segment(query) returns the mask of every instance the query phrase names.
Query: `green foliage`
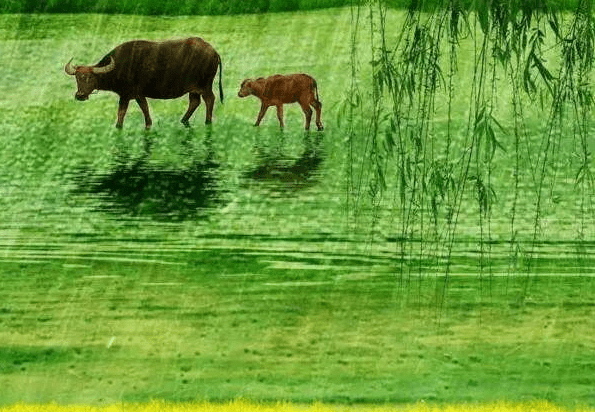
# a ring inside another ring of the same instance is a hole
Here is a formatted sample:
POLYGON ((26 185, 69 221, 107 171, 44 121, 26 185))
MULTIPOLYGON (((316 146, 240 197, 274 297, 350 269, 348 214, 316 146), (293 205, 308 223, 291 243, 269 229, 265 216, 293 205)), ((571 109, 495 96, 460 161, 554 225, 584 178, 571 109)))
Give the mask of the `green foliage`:
MULTIPOLYGON (((398 9, 419 10, 430 11, 442 8, 451 8, 451 4, 457 8, 463 10, 476 10, 483 13, 489 3, 496 4, 501 3, 504 8, 509 8, 513 9, 520 6, 526 9, 531 9, 544 2, 540 0, 536 1, 518 0, 506 0, 502 2, 496 1, 476 0, 387 0, 383 0, 384 4, 391 8, 398 9)), ((554 10, 575 10, 580 0, 546 0, 548 8, 554 10)), ((487 21, 484 18, 484 23, 487 21)))
MULTIPOLYGON (((302 11, 336 7, 345 7, 354 4, 366 4, 367 0, 232 0, 223 1, 209 0, 167 0, 163 1, 155 0, 46 0, 5 0, 0 7, 0 13, 103 13, 157 15, 226 15, 273 12, 302 11)), ((384 0, 387 6, 396 9, 415 9, 430 10, 446 6, 444 0, 384 0)), ((467 10, 479 9, 480 20, 483 24, 487 23, 483 1, 467 0, 461 0, 454 2, 461 8, 467 10)), ((578 0, 547 0, 547 8, 559 10, 571 10, 576 8, 578 0)), ((529 2, 525 1, 505 2, 508 7, 526 6, 529 2)))
POLYGON ((270 0, 269 5, 268 12, 282 12, 299 10, 299 0, 270 0))
MULTIPOLYGON (((458 219, 468 218, 469 199, 474 199, 481 276, 487 271, 491 273, 494 207, 506 196, 511 205, 509 238, 511 257, 519 247, 517 211, 521 188, 528 187, 532 201, 533 227, 526 232, 533 240, 525 247, 526 261, 524 268, 528 274, 532 272, 532 258, 542 235, 547 206, 562 201, 552 193, 561 185, 560 165, 564 165, 567 180, 574 181, 581 198, 575 210, 578 242, 583 242, 595 215, 591 199, 595 193, 595 183, 588 140, 593 102, 593 74, 595 23, 590 1, 581 0, 574 2, 487 0, 467 1, 450 0, 441 2, 413 1, 409 3, 406 20, 396 34, 387 20, 387 2, 377 1, 357 8, 359 13, 366 13, 371 21, 369 39, 372 90, 360 100, 364 114, 361 120, 371 130, 359 137, 366 142, 366 162, 361 162, 368 176, 361 186, 369 185, 372 205, 387 197, 394 198, 395 228, 401 241, 399 254, 401 259, 414 254, 421 259, 428 253, 426 241, 439 243, 446 258, 444 294, 448 287, 452 248, 462 235, 458 219), (502 174, 496 172, 507 163, 513 161, 510 183, 502 185, 502 174), (534 115, 540 120, 539 132, 528 131, 527 125, 534 115), (411 247, 410 239, 419 239, 420 248, 411 247), (509 86, 512 94, 504 96, 500 91, 509 86), (462 72, 459 64, 465 64, 469 67, 462 72)), ((496 236, 507 236, 500 230, 496 236)), ((406 272, 402 264, 401 277, 406 272)))
POLYGON ((154 15, 226 15, 291 11, 319 9, 333 7, 342 7, 350 4, 352 0, 230 0, 226 1, 206 0, 182 0, 178 1, 170 0, 163 1, 153 0, 138 0, 134 1, 126 0, 95 0, 91 1, 79 0, 44 0, 40 1, 24 0, 10 0, 3 3, 0 7, 0 13, 108 13, 154 15))

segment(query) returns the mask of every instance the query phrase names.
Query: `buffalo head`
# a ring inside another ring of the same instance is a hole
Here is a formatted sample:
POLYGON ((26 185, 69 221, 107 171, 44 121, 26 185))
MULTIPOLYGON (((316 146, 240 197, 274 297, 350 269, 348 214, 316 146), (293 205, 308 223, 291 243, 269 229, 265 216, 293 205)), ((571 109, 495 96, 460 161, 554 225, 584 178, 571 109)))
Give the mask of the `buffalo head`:
POLYGON ((113 57, 110 56, 110 63, 107 65, 102 67, 90 66, 82 66, 84 65, 74 66, 71 64, 72 58, 66 65, 64 69, 68 75, 74 75, 76 79, 78 89, 75 95, 75 99, 82 101, 87 100, 89 95, 98 88, 98 75, 109 72, 115 68, 115 61, 113 57))

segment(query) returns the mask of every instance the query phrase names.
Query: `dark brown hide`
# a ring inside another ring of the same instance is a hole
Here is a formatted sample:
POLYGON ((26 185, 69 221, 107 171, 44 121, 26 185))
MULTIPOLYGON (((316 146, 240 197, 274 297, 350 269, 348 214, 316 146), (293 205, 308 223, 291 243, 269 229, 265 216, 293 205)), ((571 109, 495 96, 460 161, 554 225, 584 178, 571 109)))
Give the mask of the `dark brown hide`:
POLYGON ((258 97, 261 101, 261 108, 257 118, 255 126, 259 125, 269 106, 277 106, 277 114, 281 127, 284 127, 283 118, 283 104, 298 102, 300 105, 305 115, 305 129, 309 130, 312 114, 311 105, 316 111, 316 124, 319 130, 323 130, 323 126, 321 120, 321 109, 322 105, 318 97, 318 92, 316 80, 307 74, 293 74, 289 75, 274 75, 267 78, 260 78, 255 80, 249 79, 244 80, 238 93, 238 97, 245 97, 251 95, 258 97))
POLYGON ((122 127, 129 101, 135 99, 143 112, 147 129, 152 123, 146 98, 165 99, 177 98, 189 93, 189 107, 181 122, 188 126, 188 120, 200 103, 201 95, 206 105, 206 123, 211 123, 215 97, 212 90, 212 84, 218 68, 220 97, 223 102, 223 94, 221 81, 222 69, 220 56, 211 45, 199 38, 188 38, 188 39, 157 42, 138 40, 126 42, 118 46, 107 54, 95 66, 76 66, 66 65, 65 70, 68 74, 72 74, 76 77, 78 90, 75 96, 78 100, 86 100, 93 90, 108 90, 114 92, 120 96, 116 127, 122 127), (97 71, 111 64, 113 68, 103 73, 97 73, 97 71))

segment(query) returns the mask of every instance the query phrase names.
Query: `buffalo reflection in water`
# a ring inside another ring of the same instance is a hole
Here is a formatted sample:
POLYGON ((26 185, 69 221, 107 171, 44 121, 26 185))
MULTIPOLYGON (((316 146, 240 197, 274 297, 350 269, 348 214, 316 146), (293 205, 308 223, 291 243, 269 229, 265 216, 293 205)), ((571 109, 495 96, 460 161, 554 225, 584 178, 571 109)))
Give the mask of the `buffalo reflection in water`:
POLYGON ((212 151, 208 151, 206 156, 189 155, 190 159, 185 159, 184 165, 172 166, 149 160, 150 144, 148 144, 143 154, 136 159, 126 154, 121 154, 116 157, 112 167, 105 171, 99 172, 83 167, 75 174, 76 192, 91 195, 98 200, 97 210, 132 216, 142 216, 157 220, 182 220, 198 218, 205 215, 208 209, 221 203, 221 192, 217 177, 218 163, 214 161, 212 151))

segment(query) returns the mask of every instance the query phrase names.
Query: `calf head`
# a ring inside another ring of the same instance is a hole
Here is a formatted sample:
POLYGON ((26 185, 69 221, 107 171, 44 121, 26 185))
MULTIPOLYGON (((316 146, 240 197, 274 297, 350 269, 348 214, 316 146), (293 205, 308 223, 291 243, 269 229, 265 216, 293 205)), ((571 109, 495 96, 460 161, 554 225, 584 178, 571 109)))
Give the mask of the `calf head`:
POLYGON ((250 79, 245 79, 241 84, 240 89, 237 95, 241 98, 254 94, 254 91, 252 87, 252 82, 254 82, 250 79))
POLYGON ((109 72, 115 68, 115 61, 113 57, 110 57, 110 63, 107 65, 102 67, 88 66, 74 66, 71 64, 72 58, 66 65, 64 69, 67 74, 75 76, 77 83, 77 91, 75 94, 75 99, 82 101, 87 100, 89 95, 98 88, 99 83, 98 76, 105 73, 109 72))

